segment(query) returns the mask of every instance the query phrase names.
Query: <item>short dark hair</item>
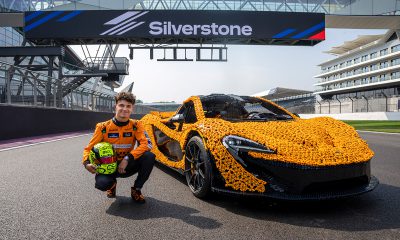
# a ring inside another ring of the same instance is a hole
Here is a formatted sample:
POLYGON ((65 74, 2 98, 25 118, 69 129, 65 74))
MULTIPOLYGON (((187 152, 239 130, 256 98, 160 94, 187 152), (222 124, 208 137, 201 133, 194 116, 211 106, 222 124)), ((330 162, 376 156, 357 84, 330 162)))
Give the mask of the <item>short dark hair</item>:
POLYGON ((119 92, 115 97, 115 103, 118 103, 118 101, 123 100, 125 100, 129 102, 133 105, 135 104, 135 100, 136 100, 134 95, 130 92, 119 92))

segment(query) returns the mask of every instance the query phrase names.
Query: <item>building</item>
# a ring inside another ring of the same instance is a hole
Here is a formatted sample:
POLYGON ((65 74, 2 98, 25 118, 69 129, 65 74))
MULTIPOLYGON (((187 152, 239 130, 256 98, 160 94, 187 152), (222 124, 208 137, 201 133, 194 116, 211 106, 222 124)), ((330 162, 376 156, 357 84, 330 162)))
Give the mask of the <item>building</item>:
POLYGON ((319 96, 315 108, 316 113, 333 113, 356 112, 390 112, 399 110, 400 92, 400 47, 399 32, 390 29, 386 34, 376 35, 360 36, 356 39, 346 42, 340 46, 334 47, 327 52, 336 56, 334 59, 320 64, 321 70, 321 74, 314 76, 320 80, 315 84, 316 88, 315 94, 319 96))
POLYGON ((274 88, 251 95, 254 96, 261 97, 270 100, 283 107, 294 113, 305 113, 309 114, 314 113, 315 109, 315 104, 316 100, 315 96, 312 91, 285 88, 279 87, 274 88))

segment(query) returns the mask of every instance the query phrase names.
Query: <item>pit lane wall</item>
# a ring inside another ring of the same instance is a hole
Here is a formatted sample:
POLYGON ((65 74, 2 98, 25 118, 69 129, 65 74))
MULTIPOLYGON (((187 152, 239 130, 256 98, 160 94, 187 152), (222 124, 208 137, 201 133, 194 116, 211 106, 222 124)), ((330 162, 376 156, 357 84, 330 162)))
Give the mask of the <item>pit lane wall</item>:
MULTIPOLYGON (((94 130, 96 123, 107 120, 113 117, 114 114, 109 112, 98 112, 86 111, 49 108, 4 105, 0 104, 0 140, 14 139, 19 138, 43 135, 77 131, 94 130)), ((130 117, 139 119, 144 115, 142 114, 134 114, 130 117)))
POLYGON ((400 120, 400 112, 359 112, 357 113, 353 113, 331 114, 299 114, 301 118, 306 119, 317 117, 331 117, 340 120, 400 120))

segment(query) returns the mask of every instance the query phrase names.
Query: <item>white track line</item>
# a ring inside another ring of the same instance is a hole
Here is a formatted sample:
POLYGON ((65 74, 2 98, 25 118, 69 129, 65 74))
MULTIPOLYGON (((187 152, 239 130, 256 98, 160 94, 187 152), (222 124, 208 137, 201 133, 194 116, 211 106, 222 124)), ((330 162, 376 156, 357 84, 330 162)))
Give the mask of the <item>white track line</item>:
POLYGON ((396 135, 400 135, 400 133, 395 133, 381 132, 371 131, 367 131, 357 130, 358 132, 367 133, 383 134, 396 135))
POLYGON ((13 147, 2 149, 0 149, 0 152, 16 149, 32 146, 41 144, 53 142, 69 139, 84 136, 93 134, 91 133, 86 133, 88 134, 84 134, 73 136, 67 137, 51 140, 40 142, 29 144, 13 147))

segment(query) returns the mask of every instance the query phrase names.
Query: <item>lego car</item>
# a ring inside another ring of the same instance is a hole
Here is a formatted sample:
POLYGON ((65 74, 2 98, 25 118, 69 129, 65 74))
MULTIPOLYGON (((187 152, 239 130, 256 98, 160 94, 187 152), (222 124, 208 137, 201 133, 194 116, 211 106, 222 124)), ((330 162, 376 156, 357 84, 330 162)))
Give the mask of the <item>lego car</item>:
POLYGON ((341 121, 326 117, 303 119, 283 108, 271 101, 262 98, 224 94, 210 94, 212 95, 190 97, 174 112, 152 112, 144 116, 141 121, 145 124, 145 128, 153 143, 152 151, 160 163, 176 170, 185 175, 188 186, 196 197, 204 198, 213 192, 225 194, 259 196, 278 199, 293 200, 311 200, 339 198, 357 195, 373 190, 378 184, 378 180, 370 173, 370 162, 374 154, 367 144, 352 127, 341 121))

